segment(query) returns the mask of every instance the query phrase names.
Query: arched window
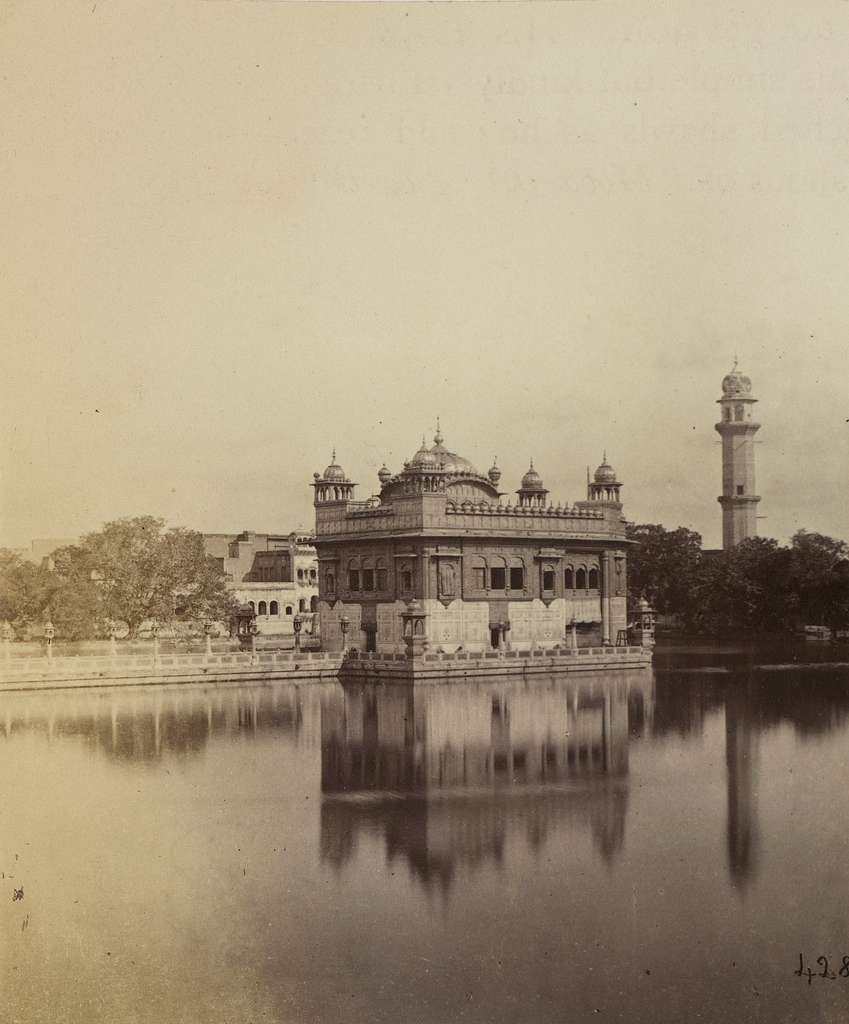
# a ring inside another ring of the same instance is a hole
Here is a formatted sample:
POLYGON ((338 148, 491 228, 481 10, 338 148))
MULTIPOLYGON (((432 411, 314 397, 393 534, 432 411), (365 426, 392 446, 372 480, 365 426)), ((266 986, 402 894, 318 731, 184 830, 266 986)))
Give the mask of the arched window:
POLYGON ((328 570, 325 575, 325 589, 327 596, 331 598, 335 596, 336 582, 334 573, 328 570))
POLYGON ((375 588, 375 574, 373 561, 370 558, 363 561, 361 579, 363 592, 373 592, 375 588))
POLYGON ((545 593, 553 593, 555 589, 555 568, 553 564, 547 563, 543 563, 541 574, 542 591, 545 593))
POLYGON ((279 605, 277 601, 270 601, 270 615, 275 616, 279 616, 279 605))
POLYGON ((253 601, 249 601, 249 606, 251 610, 252 614, 256 612, 256 608, 254 603, 253 601))
POLYGON ((293 612, 293 607, 291 606, 286 606, 285 610, 285 614, 288 616, 292 616, 293 612))
POLYGON ((744 409, 743 405, 735 405, 734 412, 734 417, 735 421, 742 421, 744 418, 744 409))
POLYGON ((574 572, 573 567, 569 566, 565 568, 564 577, 564 586, 565 590, 570 591, 574 590, 574 572))
POLYGON ((310 600, 310 612, 318 612, 318 597, 315 595, 313 595, 310 600))
POLYGON ((487 587, 487 564, 485 559, 481 556, 473 556, 471 571, 472 576, 471 583, 474 590, 481 591, 485 591, 487 587))
POLYGON ((525 574, 524 563, 521 558, 511 558, 509 577, 509 588, 512 590, 523 590, 525 585, 525 574))
POLYGON ((360 568, 358 559, 353 559, 349 561, 348 569, 349 579, 348 578, 349 591, 356 592, 360 590, 360 568))
POLYGON ((507 585, 507 568, 505 559, 501 557, 497 557, 493 559, 493 563, 490 569, 490 590, 505 590, 507 585))
POLYGON ((576 574, 576 590, 586 590, 587 586, 587 573, 585 567, 578 567, 576 574))
POLYGON ((375 582, 377 591, 385 591, 387 588, 387 571, 384 559, 378 558, 375 564, 375 582))
POLYGON ((258 608, 258 614, 262 616, 267 615, 267 605, 265 601, 260 601, 258 608))
POLYGON ((594 590, 599 589, 599 572, 598 568, 594 567, 589 570, 588 583, 589 589, 594 590))
POLYGON ((299 613, 306 612, 307 608, 307 601, 302 597, 299 601, 299 613))

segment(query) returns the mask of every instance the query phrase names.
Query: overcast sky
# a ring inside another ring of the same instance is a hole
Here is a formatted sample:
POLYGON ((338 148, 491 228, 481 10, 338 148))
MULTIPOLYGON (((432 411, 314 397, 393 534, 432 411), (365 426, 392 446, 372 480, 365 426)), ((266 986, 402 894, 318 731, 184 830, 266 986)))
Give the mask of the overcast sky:
POLYGON ((288 530, 312 524, 310 479, 329 462, 331 448, 367 498, 383 459, 397 471, 441 416, 446 443, 485 471, 497 454, 504 488, 515 489, 531 455, 556 501, 584 498, 586 468, 606 453, 620 475, 628 518, 697 529, 708 547, 720 545, 720 450, 715 430, 721 381, 737 354, 759 397, 757 467, 762 533, 784 540, 800 527, 848 537, 849 399, 849 3, 290 4, 228 0, 162 2, 29 0, 3 6, 0 187, 3 239, 2 544, 76 535, 119 516, 151 513, 204 531, 288 530))

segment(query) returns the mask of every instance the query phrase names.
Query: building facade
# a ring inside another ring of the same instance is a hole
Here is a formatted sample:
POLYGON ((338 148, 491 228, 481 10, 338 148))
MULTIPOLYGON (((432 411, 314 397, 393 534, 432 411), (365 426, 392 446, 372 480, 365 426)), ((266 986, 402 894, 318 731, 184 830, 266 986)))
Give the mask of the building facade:
POLYGON ((753 406, 757 400, 753 395, 751 379, 738 371, 736 358, 732 370, 722 381, 722 397, 717 401, 721 408, 721 420, 714 426, 722 438, 722 493, 717 499, 722 506, 723 548, 728 550, 747 538, 757 536, 757 508, 760 498, 756 493, 755 474, 754 436, 761 426, 752 419, 753 406))
POLYGON ((586 647, 617 643, 626 627, 626 565, 628 544, 617 476, 605 459, 588 485, 587 498, 570 506, 550 504, 540 473, 531 465, 512 501, 499 488, 501 473, 496 464, 483 476, 468 460, 448 450, 438 429, 432 448, 424 444, 396 475, 384 465, 378 474, 380 494, 366 501, 355 501, 355 486, 335 460, 313 481, 319 575, 319 610, 323 648, 399 653, 405 650, 403 615, 415 607, 426 646, 435 651, 546 648, 570 641, 586 647))
POLYGON ((240 604, 250 605, 255 613, 260 636, 290 637, 294 635, 294 619, 296 615, 308 616, 317 612, 318 602, 317 558, 312 536, 295 532, 283 535, 244 531, 239 534, 203 534, 206 552, 217 558, 228 580, 228 587, 240 604))

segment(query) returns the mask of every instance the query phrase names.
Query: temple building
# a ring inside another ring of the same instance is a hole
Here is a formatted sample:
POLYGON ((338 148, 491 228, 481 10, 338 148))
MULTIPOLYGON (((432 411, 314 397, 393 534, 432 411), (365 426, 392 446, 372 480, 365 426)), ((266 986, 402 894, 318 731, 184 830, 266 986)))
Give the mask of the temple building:
POLYGON ((355 500, 355 485, 334 458, 322 474, 314 473, 315 541, 319 564, 319 612, 324 650, 353 649, 388 654, 405 651, 404 632, 415 612, 415 629, 426 649, 444 653, 555 648, 563 643, 596 648, 623 642, 626 628, 626 526, 620 498, 621 484, 606 457, 588 482, 586 499, 572 505, 552 504, 539 471, 531 464, 513 498, 500 490, 501 470, 494 464, 484 476, 468 459, 448 450, 438 427, 432 447, 423 443, 398 474, 383 466, 378 474, 379 494, 365 501, 355 500))

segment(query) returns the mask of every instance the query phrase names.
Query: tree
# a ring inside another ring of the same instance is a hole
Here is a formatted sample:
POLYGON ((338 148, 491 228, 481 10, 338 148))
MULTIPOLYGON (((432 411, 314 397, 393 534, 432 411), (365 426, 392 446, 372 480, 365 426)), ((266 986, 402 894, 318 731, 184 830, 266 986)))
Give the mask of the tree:
POLYGON ((659 524, 629 524, 627 531, 628 539, 638 542, 629 550, 628 565, 628 582, 629 598, 633 608, 642 595, 662 614, 677 613, 685 617, 691 609, 694 585, 698 575, 701 553, 701 535, 683 527, 669 531, 659 524))
POLYGON ((693 594, 692 613, 688 624, 694 629, 723 635, 735 632, 766 633, 783 631, 792 625, 798 603, 791 584, 791 557, 789 549, 780 546, 776 540, 764 538, 749 538, 729 550, 703 554, 693 594))
POLYGON ((849 596, 846 579, 849 575, 849 547, 845 542, 814 532, 799 530, 791 539, 792 574, 794 588, 798 597, 799 612, 802 624, 816 624, 832 626, 846 625, 849 596))
POLYGON ((109 522, 99 531, 85 536, 80 544, 56 553, 57 565, 62 565, 67 578, 73 578, 79 587, 85 579, 94 582, 99 596, 98 613, 101 618, 125 623, 132 639, 147 620, 169 625, 178 617, 188 617, 227 619, 233 603, 219 561, 205 554, 202 534, 180 528, 164 531, 164 520, 149 515, 109 522))
POLYGON ((46 575, 43 569, 23 559, 13 551, 6 549, 0 549, 0 620, 9 620, 17 629, 22 629, 41 618, 47 603, 46 575))

